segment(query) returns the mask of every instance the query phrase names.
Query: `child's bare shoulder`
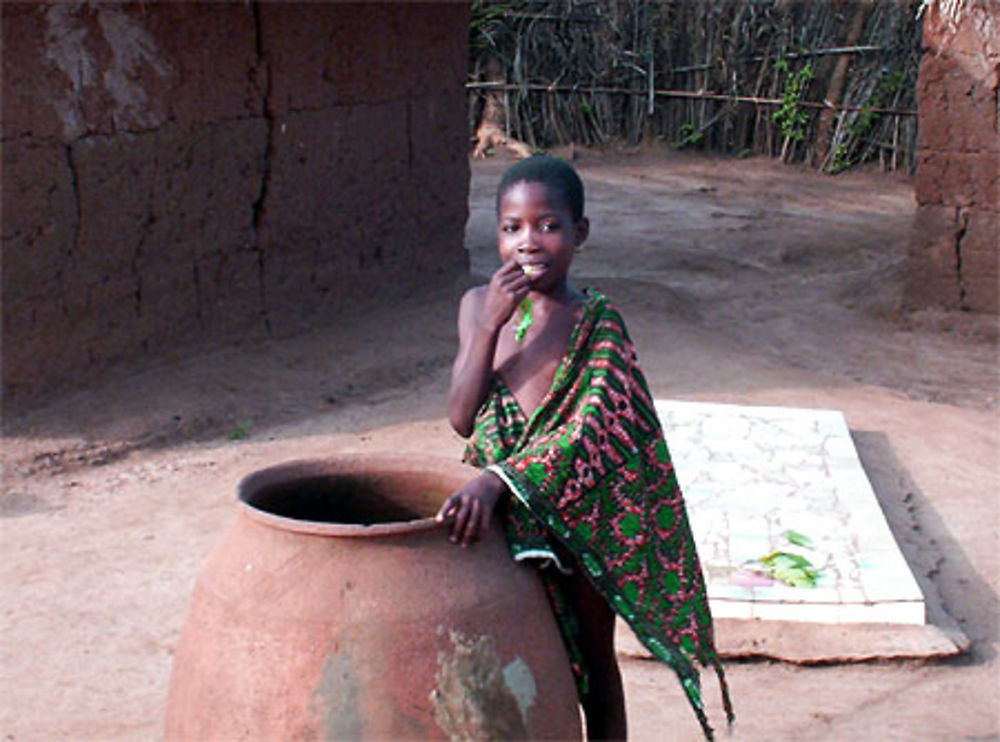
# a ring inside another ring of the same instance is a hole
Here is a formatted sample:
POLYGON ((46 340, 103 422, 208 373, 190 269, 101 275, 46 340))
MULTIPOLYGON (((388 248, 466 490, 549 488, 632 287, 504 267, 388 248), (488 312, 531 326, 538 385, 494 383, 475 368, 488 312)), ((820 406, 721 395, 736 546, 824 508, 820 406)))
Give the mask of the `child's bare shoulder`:
POLYGON ((486 284, 481 284, 472 287, 466 290, 462 297, 462 303, 465 303, 469 301, 481 301, 485 298, 488 287, 486 284))
POLYGON ((460 316, 471 314, 476 315, 484 304, 487 291, 487 285, 479 285, 467 289, 460 300, 459 309, 460 316))
POLYGON ((476 324, 479 322, 485 303, 487 292, 487 286, 476 286, 466 290, 460 301, 457 314, 459 337, 461 343, 474 332, 476 324))

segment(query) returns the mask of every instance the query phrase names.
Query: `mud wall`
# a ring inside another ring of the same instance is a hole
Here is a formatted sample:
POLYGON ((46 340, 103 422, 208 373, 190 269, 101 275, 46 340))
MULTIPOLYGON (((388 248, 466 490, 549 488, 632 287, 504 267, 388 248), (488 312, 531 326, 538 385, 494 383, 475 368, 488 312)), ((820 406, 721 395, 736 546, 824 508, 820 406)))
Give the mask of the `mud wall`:
POLYGON ((943 11, 939 2, 928 5, 923 28, 923 52, 918 80, 919 133, 916 184, 918 211, 908 270, 906 301, 910 308, 940 307, 991 313, 1000 313, 998 263, 1000 259, 1000 38, 1000 4, 992 0, 967 0, 951 15, 943 11))
POLYGON ((155 355, 184 343, 216 343, 292 331, 317 322, 332 323, 347 310, 430 285, 463 269, 468 170, 464 88, 468 10, 465 3, 9 3, 3 3, 3 208, 2 251, 4 408, 27 407, 51 391, 85 384, 121 361, 155 355))

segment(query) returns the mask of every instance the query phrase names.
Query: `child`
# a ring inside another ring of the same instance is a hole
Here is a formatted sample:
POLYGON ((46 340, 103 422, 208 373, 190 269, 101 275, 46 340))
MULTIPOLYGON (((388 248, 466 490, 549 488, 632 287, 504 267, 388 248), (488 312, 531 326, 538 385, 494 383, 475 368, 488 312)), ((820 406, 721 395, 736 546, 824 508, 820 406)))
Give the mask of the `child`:
POLYGON ((676 671, 707 736, 712 736, 701 703, 695 660, 718 671, 730 723, 732 713, 721 668, 713 646, 711 621, 701 572, 683 504, 651 398, 620 315, 596 290, 578 291, 567 282, 572 257, 589 235, 582 182, 571 166, 555 158, 538 156, 519 161, 503 176, 497 192, 498 247, 502 265, 487 284, 467 291, 459 308, 459 348, 453 368, 447 409, 451 425, 469 441, 464 460, 485 470, 453 494, 440 509, 437 520, 449 523, 450 539, 465 548, 475 543, 489 526, 494 511, 501 513, 514 559, 543 559, 542 575, 571 660, 586 721, 588 739, 625 739, 625 703, 613 640, 616 612, 625 619, 648 649, 676 671))

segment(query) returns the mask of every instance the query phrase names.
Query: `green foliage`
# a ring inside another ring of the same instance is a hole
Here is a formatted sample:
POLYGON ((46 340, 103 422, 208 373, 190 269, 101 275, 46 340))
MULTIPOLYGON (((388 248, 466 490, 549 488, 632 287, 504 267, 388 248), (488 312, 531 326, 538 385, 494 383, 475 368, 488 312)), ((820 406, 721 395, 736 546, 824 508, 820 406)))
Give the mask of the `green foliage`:
POLYGON ((883 118, 883 114, 875 109, 886 107, 894 102, 901 90, 909 84, 909 76, 905 70, 895 70, 882 77, 871 94, 846 129, 846 133, 836 145, 830 172, 838 173, 865 160, 869 148, 865 144, 872 136, 883 118))
POLYGON ((847 143, 843 142, 837 144, 835 148, 833 161, 830 167, 830 172, 836 174, 846 169, 851 166, 850 147, 847 143))
POLYGON ((249 421, 241 421, 234 426, 226 435, 227 440, 232 441, 244 440, 250 436, 250 425, 249 421))
MULTIPOLYGON (((883 76, 888 89, 900 89, 884 107, 912 109, 920 48, 920 23, 913 11, 914 0, 869 3, 862 37, 847 43, 843 3, 709 0, 682 3, 659 0, 618 0, 608 3, 555 0, 472 0, 469 30, 470 122, 473 132, 484 103, 502 107, 508 133, 529 146, 547 148, 563 145, 603 146, 615 141, 632 144, 649 137, 680 148, 774 155, 778 145, 786 162, 807 156, 817 121, 825 120, 822 135, 827 136, 826 120, 807 102, 819 98, 831 85, 832 55, 838 47, 848 46, 849 62, 839 95, 849 107, 862 105, 883 76), (490 85, 504 82, 503 92, 490 92, 490 85), (656 91, 650 107, 649 87, 656 91)), ((823 167, 829 169, 850 125, 870 133, 840 148, 839 165, 891 151, 892 167, 914 167, 917 125, 914 117, 878 115, 875 101, 856 124, 856 112, 841 111, 836 119, 840 124, 823 167)))
MULTIPOLYGON (((813 565, 809 559, 799 554, 778 550, 756 560, 760 572, 773 579, 793 587, 802 588, 815 588, 821 572, 813 565)), ((782 532, 782 538, 790 544, 805 549, 813 550, 813 542, 809 537, 799 532, 790 529, 782 532)))
POLYGON ((812 549, 813 545, 811 539, 807 536, 796 531, 790 529, 782 532, 782 537, 786 539, 789 543, 806 548, 812 549))
POLYGON ((533 320, 533 302, 526 297, 522 300, 518 306, 520 314, 518 323, 515 330, 515 341, 520 342, 522 341, 528 329, 531 325, 533 320))
POLYGON ((787 552, 777 551, 759 559, 760 563, 766 568, 766 572, 770 577, 793 587, 803 587, 814 588, 819 577, 819 573, 808 559, 799 555, 787 552))
POLYGON ((772 113, 772 119, 779 127, 782 134, 786 139, 797 142, 804 141, 806 126, 809 121, 809 117, 805 110, 800 105, 810 82, 813 77, 813 71, 811 66, 808 62, 795 72, 791 72, 788 61, 780 58, 776 63, 776 68, 787 76, 780 107, 772 113))
POLYGON ((470 50, 474 55, 492 47, 497 47, 497 35, 507 31, 505 17, 512 8, 510 3, 495 3, 484 0, 472 0, 469 32, 470 50))
POLYGON ((675 149, 681 149, 687 146, 700 144, 704 138, 704 134, 693 124, 689 123, 681 124, 680 131, 681 138, 671 143, 671 147, 675 149))

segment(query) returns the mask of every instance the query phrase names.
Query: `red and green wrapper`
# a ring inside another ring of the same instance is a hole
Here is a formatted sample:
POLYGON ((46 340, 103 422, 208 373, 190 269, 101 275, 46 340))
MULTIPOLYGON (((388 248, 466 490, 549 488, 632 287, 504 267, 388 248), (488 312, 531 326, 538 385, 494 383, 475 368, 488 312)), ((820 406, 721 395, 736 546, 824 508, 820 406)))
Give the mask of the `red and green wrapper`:
MULTIPOLYGON (((466 462, 495 472, 507 485, 513 495, 504 514, 508 544, 515 559, 539 558, 559 563, 559 554, 568 551, 606 600, 629 625, 646 648, 675 671, 707 737, 713 736, 703 707, 697 664, 714 669, 719 676, 727 719, 734 719, 724 674, 714 644, 712 623, 704 580, 683 499, 653 402, 620 313, 598 292, 588 290, 583 312, 547 395, 536 410, 527 416, 500 377, 494 376, 487 399, 477 414, 475 431, 465 453, 466 462)), ((576 622, 560 593, 559 580, 544 568, 541 573, 563 633, 581 694, 586 692, 587 672, 575 642, 576 622)))

